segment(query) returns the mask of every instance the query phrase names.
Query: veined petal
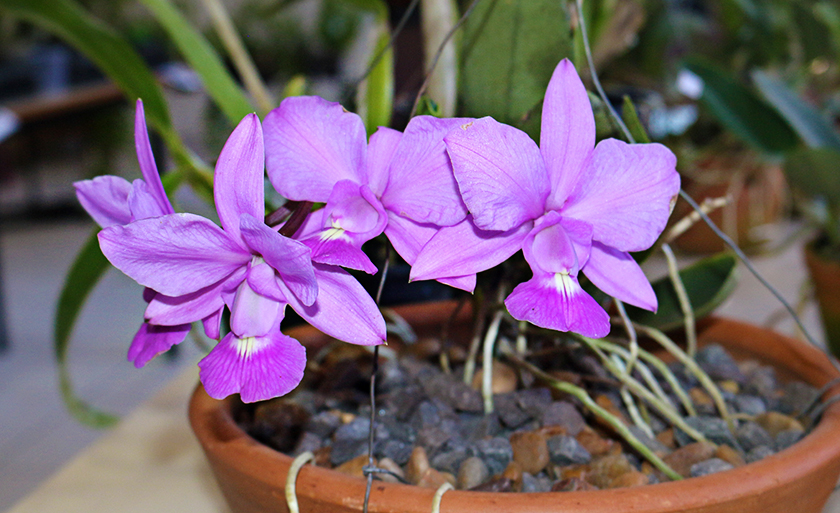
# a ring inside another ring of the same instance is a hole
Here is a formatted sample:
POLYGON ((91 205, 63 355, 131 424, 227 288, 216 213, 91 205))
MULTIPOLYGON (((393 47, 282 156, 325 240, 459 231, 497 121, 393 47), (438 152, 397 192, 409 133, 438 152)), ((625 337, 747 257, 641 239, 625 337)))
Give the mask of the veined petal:
POLYGON ((273 230, 261 221, 247 214, 243 214, 241 220, 241 229, 242 237, 250 248, 261 255, 265 262, 275 269, 294 295, 304 303, 310 305, 315 301, 318 291, 311 260, 311 250, 301 242, 283 236, 273 230))
POLYGON ((237 270, 225 279, 192 293, 176 297, 172 297, 157 293, 151 298, 145 312, 145 316, 151 323, 161 325, 174 325, 193 322, 204 319, 218 312, 225 306, 224 297, 226 290, 231 289, 235 290, 245 277, 245 266, 237 270))
POLYGON ((506 232, 486 231, 477 228, 469 217, 455 226, 443 228, 425 245, 412 266, 410 277, 411 281, 418 280, 458 277, 471 275, 491 268, 501 263, 521 249, 523 243, 533 225, 530 221, 506 232))
POLYGON ((377 268, 366 254, 361 250, 361 246, 367 239, 339 228, 329 228, 303 241, 312 251, 311 260, 321 264, 334 265, 365 272, 369 274, 377 273, 377 268))
POLYGON ((403 135, 402 132, 386 127, 379 127, 377 131, 370 137, 367 150, 366 175, 366 182, 377 197, 381 197, 385 190, 389 180, 388 169, 397 146, 403 135))
POLYGON ((654 312, 657 308, 657 298, 647 278, 635 260, 627 253, 621 252, 597 242, 593 243, 589 261, 583 269, 584 273, 591 282, 601 290, 621 301, 654 312))
POLYGON ((250 286, 256 293, 281 303, 287 303, 287 300, 277 283, 279 278, 274 269, 264 262, 253 266, 248 270, 247 279, 250 286))
POLYGON ((557 65, 547 88, 543 105, 541 124, 540 148, 551 183, 551 195, 547 202, 547 209, 559 209, 573 190, 584 168, 584 164, 595 145, 595 123, 592 108, 585 88, 573 65, 567 58, 557 65))
POLYGON ((307 322, 324 333, 344 342, 361 345, 377 345, 385 342, 386 338, 385 321, 372 298, 353 277, 339 267, 320 264, 315 264, 315 272, 319 288, 317 301, 311 306, 305 306, 295 298, 290 298, 290 306, 307 322))
POLYGON ((129 208, 128 199, 132 186, 129 182, 121 177, 106 175, 89 180, 79 181, 74 183, 77 198, 81 205, 96 223, 105 228, 115 225, 124 225, 131 222, 131 213, 129 208))
POLYGON ((476 274, 472 274, 472 275, 456 277, 438 278, 436 281, 449 286, 472 293, 475 289, 477 278, 476 274))
POLYGON ((190 330, 191 324, 184 324, 173 326, 162 326, 143 323, 133 339, 127 354, 127 359, 135 364, 135 368, 140 368, 158 355, 167 351, 173 346, 182 342, 190 330))
POLYGON ((602 338, 610 332, 609 316, 594 299, 581 288, 575 277, 562 273, 548 273, 536 270, 530 281, 519 284, 505 300, 508 310, 515 319, 528 321, 537 326, 560 331, 570 331, 594 338, 602 338))
POLYGON ((194 292, 220 281, 248 262, 252 256, 232 241, 226 233, 209 220, 192 214, 173 214, 160 217, 136 221, 125 226, 112 226, 99 232, 100 247, 103 253, 114 266, 139 283, 168 296, 180 296, 194 292))
POLYGON ((549 183, 542 157, 536 144, 522 131, 500 123, 488 116, 463 125, 451 131, 445 138, 446 147, 451 158, 455 177, 464 201, 473 217, 476 226, 484 230, 505 231, 513 229, 544 214, 545 200, 549 192, 549 183))
POLYGON ((409 123, 393 155, 389 170, 388 185, 381 195, 382 202, 387 210, 420 223, 429 223, 445 226, 449 226, 461 221, 468 214, 460 195, 443 140, 444 136, 453 128, 470 120, 462 118, 440 119, 430 116, 415 116, 409 123))
POLYGON ((552 211, 538 219, 523 245, 523 252, 526 260, 533 269, 539 269, 545 272, 556 273, 565 272, 575 277, 588 258, 592 235, 592 228, 587 224, 579 221, 562 219, 560 215, 552 211))
POLYGON ((264 192, 264 151, 263 134, 258 117, 254 114, 248 114, 239 124, 230 136, 224 146, 217 161, 214 178, 214 200, 221 224, 225 231, 229 233, 234 240, 241 241, 240 228, 240 217, 245 213, 261 220, 265 215, 264 192))
POLYGON ((202 323, 205 333, 208 338, 218 340, 220 336, 221 322, 222 316, 224 311, 224 307, 221 307, 215 312, 202 319, 202 323))
POLYGON ((607 139, 598 144, 579 183, 561 211, 561 215, 585 221, 593 226, 593 239, 622 251, 639 251, 650 247, 665 227, 680 187, 680 178, 675 168, 676 158, 669 149, 657 143, 632 145, 613 139, 607 139))
POLYGON ((149 139, 146 125, 142 100, 138 99, 136 103, 135 126, 135 146, 141 173, 151 195, 157 204, 162 215, 174 213, 174 210, 164 190, 159 172, 155 163, 154 157, 149 139))
POLYGON ((244 280, 237 289, 230 317, 231 331, 241 338, 264 336, 272 329, 279 324, 278 316, 281 312, 280 305, 276 300, 258 294, 248 285, 248 280, 244 280))
POLYGON ((198 365, 200 369, 199 377, 209 396, 220 400, 234 393, 239 393, 243 402, 247 403, 279 397, 293 390, 302 379, 306 362, 305 348, 293 338, 284 335, 277 329, 268 335, 260 337, 237 338, 232 332, 224 337, 198 365))
POLYGON ((132 221, 157 217, 172 213, 163 210, 145 182, 142 180, 138 179, 133 182, 131 190, 128 197, 128 203, 132 218, 132 221))
POLYGON ((271 183, 280 194, 288 199, 326 202, 335 182, 347 179, 362 183, 366 149, 366 134, 361 118, 357 115, 346 111, 341 105, 312 96, 284 98, 279 107, 266 116, 264 123, 267 171, 271 183))
POLYGON ((380 234, 387 223, 387 214, 382 205, 367 185, 359 185, 347 179, 336 184, 325 207, 325 227, 340 228, 358 234, 366 241, 380 234))

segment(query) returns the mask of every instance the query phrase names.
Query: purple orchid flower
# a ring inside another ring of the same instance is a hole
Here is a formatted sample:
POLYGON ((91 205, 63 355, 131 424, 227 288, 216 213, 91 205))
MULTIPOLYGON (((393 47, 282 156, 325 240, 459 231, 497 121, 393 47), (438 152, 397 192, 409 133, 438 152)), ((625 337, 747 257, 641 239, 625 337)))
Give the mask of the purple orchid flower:
POLYGON ((595 145, 595 123, 587 93, 573 65, 565 59, 555 69, 544 98, 540 148, 523 132, 487 117, 465 124, 446 135, 445 142, 462 197, 472 215, 457 225, 442 229, 425 246, 414 263, 411 274, 413 280, 467 275, 491 268, 522 249, 534 275, 530 280, 515 287, 504 303, 513 317, 545 328, 574 332, 593 337, 605 337, 610 329, 608 313, 579 285, 578 276, 581 270, 594 285, 619 300, 649 310, 656 310, 656 297, 644 273, 628 253, 650 248, 665 226, 680 186, 673 153, 661 144, 628 144, 611 138, 595 145))
POLYGON ((201 379, 209 395, 218 399, 239 391, 243 401, 250 402, 283 395, 295 387, 302 377, 305 361, 305 350, 297 341, 279 332, 286 304, 290 305, 305 320, 328 335, 354 344, 371 345, 385 342, 385 323, 375 303, 356 280, 337 267, 312 262, 310 249, 301 242, 283 236, 264 224, 264 155, 263 132, 258 118, 252 114, 245 117, 227 141, 217 161, 214 183, 214 198, 222 228, 202 217, 191 214, 173 214, 134 221, 124 226, 113 225, 99 233, 100 248, 113 265, 135 280, 158 293, 149 303, 145 314, 151 324, 169 326, 204 319, 205 328, 218 336, 220 318, 226 305, 231 311, 231 330, 199 364, 201 379))
MULTIPOLYGON (((135 128, 135 146, 141 172, 143 178, 130 183, 124 178, 108 175, 74 183, 78 200, 93 219, 103 228, 115 225, 122 226, 134 221, 171 214, 175 212, 164 190, 152 151, 145 120, 143 104, 139 98, 136 103, 135 128)), ((127 358, 138 368, 142 367, 157 355, 167 351, 173 346, 183 341, 191 328, 189 323, 166 326, 156 325, 144 322, 135 335, 129 348, 127 358)), ((143 295, 147 303, 153 300, 158 294, 147 288, 143 295)))
MULTIPOLYGON (((441 226, 451 226, 463 220, 467 213, 458 191, 443 142, 443 136, 454 127, 467 121, 462 119, 439 119, 429 116, 419 116, 412 119, 404 133, 382 127, 367 140, 364 126, 360 117, 343 109, 340 104, 329 102, 317 97, 294 97, 286 99, 265 118, 267 170, 270 181, 281 195, 292 200, 327 203, 325 208, 313 214, 298 237, 311 248, 313 261, 376 273, 376 268, 361 249, 362 244, 384 232, 397 252, 410 264, 423 246, 441 226)), ((453 285, 467 287, 474 286, 475 275, 446 277, 453 285)))

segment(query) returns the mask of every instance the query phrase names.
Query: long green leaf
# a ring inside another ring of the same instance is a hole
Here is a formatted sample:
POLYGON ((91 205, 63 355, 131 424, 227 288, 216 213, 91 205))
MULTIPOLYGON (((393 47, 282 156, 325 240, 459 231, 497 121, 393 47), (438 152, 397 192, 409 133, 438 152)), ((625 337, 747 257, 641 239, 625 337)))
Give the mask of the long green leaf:
POLYGON ((765 98, 793 128, 807 145, 813 148, 820 147, 827 147, 840 150, 840 137, 829 121, 779 79, 761 70, 752 71, 752 77, 758 89, 765 98))
MULTIPOLYGON (((696 319, 709 314, 729 296, 737 283, 737 257, 728 253, 721 253, 704 259, 681 270, 680 275, 688 294, 696 319)), ((627 305, 627 313, 634 321, 663 330, 669 330, 682 326, 685 320, 671 279, 667 276, 656 281, 652 284, 658 300, 658 311, 654 313, 627 305)))
POLYGON ((758 98, 752 91, 741 84, 725 71, 713 64, 699 60, 691 60, 686 64, 689 69, 700 77, 704 83, 704 91, 700 102, 727 128, 745 142, 766 153, 779 154, 794 148, 797 143, 796 135, 787 123, 773 109, 758 98))
POLYGON ((218 54, 206 39, 183 16, 169 0, 140 0, 149 9, 167 33, 183 57, 200 77, 208 93, 234 126, 249 113, 254 112, 254 108, 241 89, 227 70, 218 54))
POLYGON ((523 129, 533 138, 538 140, 541 103, 554 68, 563 58, 572 56, 572 50, 568 16, 563 3, 552 0, 513 1, 509 0, 484 0, 479 2, 465 23, 462 43, 461 104, 465 115, 473 117, 492 116, 497 120, 523 129))
POLYGON ((68 274, 57 305, 54 332, 54 350, 59 368, 61 392, 70 413, 81 422, 94 427, 106 427, 115 421, 115 417, 95 410, 74 395, 70 380, 68 366, 68 348, 73 326, 90 292, 108 267, 109 263, 101 252, 95 232, 87 241, 79 253, 68 274))
POLYGON ((812 198, 823 198, 834 209, 840 208, 840 152, 831 148, 812 148, 798 150, 788 155, 784 165, 784 170, 787 178, 792 187, 812 198))
POLYGON ((362 117, 368 134, 372 134, 381 126, 389 126, 392 112, 394 88, 394 57, 392 48, 386 48, 390 40, 390 36, 386 21, 381 24, 381 32, 371 54, 370 64, 379 56, 379 60, 371 70, 367 77, 360 85, 357 100, 359 113, 362 117), (380 58, 380 53, 384 51, 380 58))
POLYGON ((650 139, 638 116, 637 110, 629 96, 625 95, 623 100, 622 113, 622 117, 631 134, 637 143, 649 143, 650 139))

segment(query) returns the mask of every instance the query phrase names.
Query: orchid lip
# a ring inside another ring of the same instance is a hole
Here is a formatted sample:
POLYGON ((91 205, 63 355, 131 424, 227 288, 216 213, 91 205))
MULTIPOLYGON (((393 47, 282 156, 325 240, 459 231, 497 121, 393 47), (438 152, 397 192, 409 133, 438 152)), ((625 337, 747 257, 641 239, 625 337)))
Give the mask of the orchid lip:
POLYGON ((236 348, 237 356, 244 361, 249 360, 253 355, 261 350, 265 346, 267 342, 259 340, 258 337, 246 337, 236 340, 236 348))

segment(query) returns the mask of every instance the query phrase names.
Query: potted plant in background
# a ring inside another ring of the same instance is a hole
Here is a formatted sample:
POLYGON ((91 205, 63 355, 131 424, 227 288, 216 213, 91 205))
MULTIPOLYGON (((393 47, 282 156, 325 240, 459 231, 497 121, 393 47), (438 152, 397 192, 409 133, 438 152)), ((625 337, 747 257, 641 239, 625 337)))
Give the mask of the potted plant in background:
MULTIPOLYGON (((630 321, 621 302, 613 302, 629 334, 628 348, 595 338, 609 334, 611 318, 602 305, 610 301, 591 286, 645 310, 660 309, 651 323, 686 325, 690 354, 695 352, 692 315, 712 308, 732 285, 733 256, 708 259, 651 286, 629 252, 644 251, 657 241, 679 188, 673 155, 662 145, 632 145, 610 138, 595 146, 596 125, 587 94, 571 62, 559 59, 552 39, 539 38, 540 28, 572 49, 572 40, 547 22, 546 12, 568 23, 566 11, 553 4, 547 12, 532 4, 473 3, 463 12, 468 24, 462 80, 472 85, 461 119, 413 116, 402 133, 385 127, 391 118, 390 57, 380 44, 371 59, 371 73, 357 100, 361 118, 317 97, 288 97, 260 123, 257 114, 241 114, 244 95, 220 66, 216 55, 166 1, 148 2, 227 116, 239 123, 220 154, 212 183, 206 166, 186 151, 168 122, 158 91, 141 64, 126 58, 117 65, 95 40, 132 55, 114 34, 103 30, 74 8, 56 14, 42 4, 3 3, 35 21, 58 23, 134 96, 143 96, 147 113, 173 153, 177 168, 160 180, 147 141, 142 104, 138 104, 135 138, 144 179, 130 183, 107 177, 78 185, 81 200, 105 229, 89 244, 74 267, 60 307, 58 334, 61 350, 84 295, 107 264, 97 249, 147 288, 147 316, 132 344, 130 356, 139 366, 184 339, 193 322, 201 321, 207 336, 220 340, 200 365, 206 392, 220 398, 237 392, 245 402, 286 394, 301 378, 306 360, 301 346, 290 333, 309 343, 316 336, 310 331, 279 331, 286 305, 323 332, 358 345, 377 345, 386 339, 385 323, 374 301, 341 266, 371 272, 377 268, 360 246, 383 232, 417 279, 435 279, 461 289, 474 289, 478 273, 501 287, 482 291, 486 301, 475 306, 477 320, 490 319, 474 332, 470 363, 482 346, 481 409, 494 408, 493 371, 502 356, 531 376, 579 400, 666 477, 680 477, 605 404, 593 400, 581 387, 542 373, 524 358, 562 338, 573 350, 587 346, 630 398, 621 398, 636 427, 645 426, 643 401, 694 439, 707 439, 649 382, 643 387, 627 368, 643 369, 650 354, 637 346, 635 329, 652 335, 697 374, 721 414, 726 410, 717 387, 661 332, 630 321), (163 190, 185 180, 214 202, 222 226, 192 214, 175 214, 163 190), (263 186, 264 148, 270 184, 290 201, 266 214, 263 186), (479 99, 499 103, 506 105, 498 117, 526 131, 481 116, 492 109, 475 104, 479 99), (511 12, 533 24, 534 31, 489 30, 487 26, 508 29, 511 12), (511 54, 508 73, 498 73, 496 45, 502 43, 511 54), (490 76, 516 87, 475 89, 490 76), (528 55, 540 55, 540 65, 526 65, 528 55), (582 336, 568 340, 557 332, 576 332, 582 336), (508 45, 505 38, 529 44, 508 45)), ((640 493, 627 490, 573 494, 573 500, 599 509, 618 500, 679 510, 690 504, 674 498, 697 486, 708 503, 708 485, 716 491, 710 510, 732 509, 740 498, 764 508, 783 508, 782 496, 800 497, 807 487, 817 509, 837 478, 837 450, 816 448, 835 433, 832 408, 815 430, 794 448, 740 470, 686 481, 656 485, 640 493), (752 482, 747 492, 732 492, 725 482, 752 482), (790 473, 791 465, 807 472, 790 473)), ((243 445, 255 461, 278 460, 278 470, 259 469, 273 481, 289 478, 290 510, 300 498, 316 503, 336 490, 339 502, 329 508, 396 510, 385 502, 392 495, 413 497, 423 511, 444 492, 371 483, 373 474, 382 471, 368 464, 367 481, 353 480, 349 496, 336 486, 312 483, 305 476, 323 474, 322 469, 303 469, 298 482, 294 462, 251 440, 233 421, 231 400, 207 410, 208 398, 197 392, 192 417, 233 504, 247 511, 265 497, 280 509, 276 488, 231 492, 227 485, 243 472, 229 450, 243 445), (205 431, 204 419, 222 423, 205 431)), ((455 492, 445 496, 464 510, 503 500, 506 510, 542 511, 558 505, 557 494, 530 494, 501 499, 491 493, 455 492)), ((805 369, 816 367, 811 384, 822 385, 834 373, 829 365, 785 342, 783 353, 766 359, 794 361, 789 372, 805 377, 805 369)), ((240 70, 248 70, 247 58, 231 51, 240 70)), ((376 417, 368 425, 371 438, 376 434, 376 417)), ((237 40, 228 35, 224 45, 234 49, 237 40)), ((645 134, 638 123, 630 123, 636 133, 645 134)))

